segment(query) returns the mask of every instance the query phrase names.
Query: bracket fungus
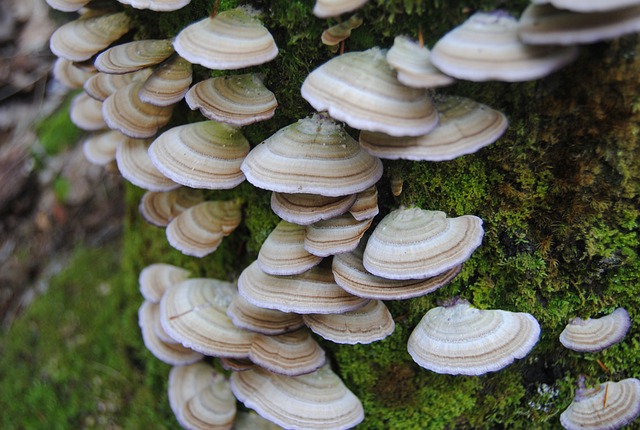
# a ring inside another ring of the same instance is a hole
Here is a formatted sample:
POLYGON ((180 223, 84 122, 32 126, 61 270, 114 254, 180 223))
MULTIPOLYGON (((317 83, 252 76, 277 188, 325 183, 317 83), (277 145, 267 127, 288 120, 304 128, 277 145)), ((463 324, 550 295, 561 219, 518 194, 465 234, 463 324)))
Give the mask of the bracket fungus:
POLYGON ((54 78, 70 89, 75 89, 82 88, 86 81, 97 73, 94 68, 86 69, 77 67, 74 62, 63 58, 57 58, 53 67, 53 74, 54 78))
POLYGON ((316 0, 313 11, 314 15, 320 18, 325 18, 338 16, 346 12, 350 12, 363 6, 369 0, 316 0))
POLYGON ((249 408, 253 409, 263 417, 286 428, 313 429, 349 429, 364 420, 364 412, 361 402, 344 384, 328 365, 326 365, 311 373, 294 377, 279 375, 257 368, 231 374, 231 388, 236 397, 249 408))
POLYGON ((574 400, 560 416, 560 421, 563 427, 568 430, 595 430, 608 429, 613 430, 624 426, 635 420, 640 414, 640 380, 633 378, 629 378, 616 382, 606 382, 594 388, 585 388, 582 381, 576 393, 574 400))
POLYGON ((169 222, 185 210, 204 201, 204 195, 202 189, 194 189, 186 187, 179 187, 172 190, 160 192, 147 191, 143 196, 138 207, 141 215, 147 222, 160 227, 166 227, 169 222))
POLYGON ((397 36, 394 40, 394 44, 389 50, 386 57, 387 61, 397 72, 397 78, 403 84, 411 87, 422 88, 432 88, 446 86, 453 84, 456 80, 451 77, 442 73, 431 64, 430 58, 430 51, 419 43, 413 41, 407 37, 403 36, 397 36))
POLYGON ((139 97, 142 102, 158 106, 168 106, 177 103, 183 99, 192 82, 192 64, 177 55, 173 55, 153 70, 153 72, 143 83, 138 94, 139 97))
POLYGON ((103 102, 94 99, 88 96, 85 92, 81 92, 74 97, 71 103, 70 110, 70 118, 73 124, 82 130, 91 131, 96 131, 108 128, 103 118, 102 110, 103 102))
POLYGON ((304 248, 312 254, 321 257, 325 257, 351 251, 357 247, 360 240, 372 223, 373 219, 365 219, 361 221, 356 220, 351 214, 348 213, 326 220, 319 221, 306 227, 304 243, 304 248))
POLYGON ((256 306, 250 303, 239 294, 233 298, 227 310, 227 314, 234 324, 238 327, 248 330, 267 335, 276 335, 296 330, 300 328, 304 325, 301 315, 293 313, 287 313, 272 309, 268 309, 256 306))
POLYGON ((456 300, 449 304, 429 310, 413 331, 408 340, 408 351, 414 361, 422 367, 438 373, 448 374, 479 375, 498 370, 527 355, 538 341, 540 334, 540 325, 531 314, 510 312, 502 310, 482 310, 474 308, 465 300, 456 300))
POLYGON ((149 9, 155 11, 165 12, 178 10, 188 5, 192 0, 117 0, 122 4, 129 5, 136 9, 149 9))
POLYGON ((518 24, 517 19, 500 10, 488 13, 477 12, 466 21, 446 34, 435 44, 431 53, 431 63, 447 75, 460 79, 475 81, 495 80, 513 82, 532 80, 541 78, 565 66, 577 58, 579 48, 572 46, 533 46, 522 43, 518 36, 518 24))
POLYGON ((165 175, 178 183, 192 188, 213 189, 227 189, 232 188, 244 181, 245 177, 240 168, 243 161, 250 149, 250 144, 238 128, 230 125, 213 121, 201 121, 171 128, 156 138, 149 148, 149 156, 156 167, 165 175))
POLYGON ((472 215, 466 215, 454 218, 447 218, 445 212, 424 210, 419 208, 400 208, 385 216, 375 229, 367 242, 363 258, 364 267, 372 274, 389 279, 423 279, 439 275, 466 261, 481 243, 483 236, 482 219, 472 215))
POLYGON ((355 219, 359 221, 372 218, 379 214, 378 199, 378 193, 377 188, 375 185, 365 190, 360 192, 356 195, 356 199, 353 204, 348 210, 355 219))
POLYGON ((407 87, 399 82, 395 72, 386 60, 386 51, 378 48, 373 48, 366 51, 348 53, 335 57, 317 68, 308 75, 301 88, 301 95, 319 112, 326 111, 331 117, 344 122, 357 129, 383 132, 395 136, 415 136, 427 133, 435 127, 438 121, 437 112, 430 97, 425 89, 407 87))
POLYGON ((81 9, 92 0, 46 0, 46 3, 52 8, 64 12, 75 12, 81 9))
POLYGON ((103 101, 119 89, 124 87, 133 82, 144 82, 151 74, 153 69, 147 68, 135 72, 118 75, 103 73, 96 73, 86 80, 83 86, 84 92, 94 99, 103 101))
POLYGON ((128 140, 129 138, 114 130, 107 130, 87 137, 82 143, 83 153, 85 157, 90 163, 103 166, 115 161, 117 147, 119 143, 128 140))
POLYGON ((339 124, 324 116, 317 114, 310 118, 303 119, 280 130, 251 150, 243 162, 241 168, 250 183, 260 188, 283 193, 307 193, 328 196, 342 196, 363 191, 377 182, 382 175, 383 167, 381 161, 362 150, 359 145, 339 124))
POLYGON ((275 275, 293 275, 302 273, 319 264, 323 259, 309 252, 304 248, 305 238, 305 226, 295 224, 282 220, 269 235, 261 247, 257 258, 257 262, 261 270, 268 274, 275 275))
POLYGON ((141 293, 145 300, 155 303, 159 303, 165 291, 171 286, 186 279, 190 276, 190 272, 177 266, 161 263, 156 263, 145 267, 140 273, 138 281, 141 293))
POLYGON ((293 223, 300 225, 309 225, 322 220, 329 219, 341 215, 351 208, 356 200, 357 194, 352 194, 334 197, 322 196, 317 194, 297 193, 286 193, 272 192, 271 197, 271 207, 274 213, 284 220, 293 223))
POLYGON ((163 175, 152 163, 148 155, 148 149, 151 142, 147 140, 128 138, 119 142, 116 149, 116 160, 118 168, 121 174, 126 180, 135 185, 146 190, 155 191, 168 191, 181 186, 163 175))
POLYGON ((351 36, 351 31, 360 27, 364 21, 359 15, 352 15, 349 19, 332 26, 322 32, 321 39, 324 44, 330 46, 336 46, 351 36))
POLYGON ((197 83, 188 91, 185 97, 186 102, 192 110, 198 109, 204 116, 212 120, 233 124, 238 126, 242 126, 269 119, 274 115, 278 104, 274 94, 264 86, 261 78, 256 74, 243 74, 211 78, 197 83))
POLYGON ((94 63, 95 67, 99 72, 111 74, 122 74, 134 72, 160 63, 172 55, 174 51, 171 40, 167 39, 157 40, 149 40, 145 39, 126 43, 114 46, 104 51, 97 56, 94 63))
POLYGON ((508 120, 504 114, 485 105, 463 97, 453 96, 436 96, 434 99, 440 118, 439 124, 428 134, 416 137, 393 137, 380 133, 361 131, 359 139, 361 146, 372 155, 385 159, 400 159, 437 161, 450 160, 466 154, 473 153, 499 139, 505 131, 508 125, 508 120))
MULTIPOLYGON (((579 1, 571 0, 548 0, 543 3, 549 3, 557 8, 570 10, 576 12, 586 13, 590 12, 607 11, 624 8, 640 4, 639 0, 583 0, 579 1)), ((534 1, 534 3, 539 3, 539 1, 534 1)))
POLYGON ((565 328, 562 332, 559 339, 563 346, 569 349, 580 352, 596 352, 601 351, 617 343, 621 342, 631 326, 631 321, 628 312, 623 308, 618 308, 611 314, 598 318, 589 318, 585 320, 578 318, 573 319, 565 328))
POLYGON ((208 68, 220 70, 237 69, 262 64, 272 60, 278 55, 278 49, 272 36, 256 16, 257 12, 249 8, 238 7, 234 9, 227 10, 192 24, 183 29, 176 37, 174 41, 175 50, 184 58, 192 63, 202 65, 208 68))

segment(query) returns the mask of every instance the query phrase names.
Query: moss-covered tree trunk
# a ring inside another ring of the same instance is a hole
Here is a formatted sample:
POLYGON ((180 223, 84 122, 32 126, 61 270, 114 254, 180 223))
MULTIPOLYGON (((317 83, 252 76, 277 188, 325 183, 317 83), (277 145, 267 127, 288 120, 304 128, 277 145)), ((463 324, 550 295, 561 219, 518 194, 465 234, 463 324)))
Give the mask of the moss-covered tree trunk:
MULTIPOLYGON (((459 83, 440 91, 472 98, 504 112, 511 123, 500 141, 474 154, 445 162, 385 162, 385 174, 379 185, 381 216, 402 204, 445 211, 450 217, 471 213, 484 219, 485 240, 450 286, 422 298, 387 303, 396 320, 396 331, 388 339, 370 345, 344 346, 323 342, 334 368, 364 404, 366 417, 360 428, 374 429, 475 428, 557 428, 559 414, 572 400, 578 374, 588 375, 588 384, 639 376, 640 273, 638 221, 640 184, 640 150, 637 139, 640 104, 640 39, 634 35, 585 47, 576 63, 540 81, 521 83, 459 83), (541 340, 530 355, 501 371, 478 377, 439 375, 418 367, 406 352, 407 338, 424 313, 442 299, 458 295, 480 308, 530 312, 540 321, 542 332, 541 340), (558 334, 573 317, 601 316, 620 306, 627 308, 634 322, 625 341, 601 353, 581 354, 568 351, 559 344, 558 334), (390 177, 404 180, 403 194, 394 198, 390 191, 390 177)), ((265 75, 265 83, 278 97, 279 107, 274 119, 242 129, 253 146, 278 129, 312 113, 311 109, 298 92, 305 75, 333 55, 320 41, 320 32, 336 21, 318 19, 311 14, 313 1, 257 0, 251 3, 264 12, 263 19, 281 49, 277 59, 256 69, 265 75)), ((278 220, 269 208, 269 193, 245 183, 233 190, 209 193, 215 198, 241 198, 244 203, 244 224, 212 255, 201 260, 183 256, 167 245, 163 230, 146 225, 136 212, 141 191, 129 186, 125 266, 134 276, 149 263, 166 262, 189 268, 197 274, 232 280, 255 258, 260 245, 278 220)), ((449 29, 463 22, 475 8, 487 11, 505 2, 479 1, 469 4, 433 0, 371 0, 361 12, 365 22, 345 44, 352 52, 374 46, 391 47, 394 35, 405 34, 415 38, 421 25, 429 47, 449 29)), ((170 13, 129 10, 139 24, 139 37, 171 37, 188 23, 207 16, 212 1, 195 0, 185 10, 170 13)), ((201 119, 183 105, 174 115, 174 124, 201 119)), ((512 1, 508 9, 518 17, 527 1, 512 1)), ((196 80, 218 73, 196 66, 196 80)), ((236 5, 236 1, 221 2, 221 11, 236 5)), ((158 404, 158 408, 168 411, 168 404, 158 404)))

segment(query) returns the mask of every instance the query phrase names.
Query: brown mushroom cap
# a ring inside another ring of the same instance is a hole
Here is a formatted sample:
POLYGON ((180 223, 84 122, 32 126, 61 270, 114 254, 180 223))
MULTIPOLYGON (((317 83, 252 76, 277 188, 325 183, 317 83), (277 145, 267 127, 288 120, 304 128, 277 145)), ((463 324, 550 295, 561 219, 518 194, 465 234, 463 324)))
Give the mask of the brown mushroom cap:
POLYGON ((130 73, 160 63, 170 56, 174 51, 171 40, 167 39, 157 40, 139 40, 122 44, 109 48, 98 55, 94 63, 95 67, 101 72, 111 74, 121 74, 130 73))
POLYGON ((272 118, 278 105, 274 94, 264 86, 259 76, 255 74, 244 74, 211 78, 197 83, 188 92, 185 97, 186 101, 190 108, 194 110, 199 109, 204 116, 212 120, 229 123, 238 126, 242 126, 272 118))
POLYGON ((185 187, 180 187, 173 190, 162 192, 157 192, 147 191, 141 199, 139 206, 139 212, 147 222, 157 226, 166 227, 170 221, 185 210, 204 201, 204 195, 202 190, 185 187))
POLYGON ((456 78, 477 81, 497 80, 511 82, 538 79, 547 75, 568 64, 577 57, 578 51, 576 47, 542 46, 525 45, 518 37, 517 20, 501 10, 488 13, 477 12, 461 25, 450 31, 435 44, 431 52, 431 63, 445 73, 456 78))
POLYGON ((517 313, 500 310, 481 310, 474 308, 466 301, 457 301, 450 305, 429 310, 413 331, 408 342, 408 351, 416 363, 425 368, 438 373, 451 374, 478 375, 502 369, 514 361, 527 355, 539 340, 540 327, 537 321, 532 315, 525 313, 517 313))
POLYGON ((300 225, 295 224, 282 220, 269 235, 263 244, 259 252, 257 260, 259 266, 261 270, 268 274, 275 275, 293 275, 302 273, 310 269, 318 264, 322 261, 321 257, 311 254, 304 248, 305 238, 305 227, 300 225))
POLYGON ((331 197, 314 194, 294 193, 296 194, 272 192, 271 199, 271 207, 274 213, 284 220, 299 225, 308 225, 325 219, 329 219, 344 213, 354 205, 358 194, 352 194, 343 196, 331 197))
POLYGON ((245 159, 241 167, 248 181, 257 187, 283 193, 307 193, 328 196, 341 196, 355 193, 364 190, 376 183, 382 175, 382 163, 376 158, 371 156, 360 148, 357 142, 346 133, 342 127, 335 122, 319 114, 309 118, 303 119, 278 131, 272 136, 254 148, 245 159))
POLYGON ((393 318, 384 303, 378 300, 372 300, 359 309, 339 314, 308 314, 303 316, 304 322, 313 332, 330 341, 342 344, 366 344, 386 338, 394 331, 395 325, 393 318))
POLYGON ((326 365, 312 373, 295 377, 279 375, 257 368, 233 374, 231 378, 231 388, 236 397, 248 407, 253 409, 265 418, 287 428, 323 429, 346 429, 355 426, 365 418, 362 405, 355 395, 349 391, 337 375, 332 372, 330 366, 326 365))
POLYGON ((118 75, 102 73, 97 73, 92 76, 84 83, 83 87, 84 91, 91 97, 103 101, 108 97, 119 89, 124 87, 133 82, 139 82, 144 81, 151 75, 152 70, 148 68, 134 72, 118 75))
POLYGON ((618 429, 634 421, 640 414, 640 380, 633 378, 629 378, 618 382, 607 382, 591 389, 582 388, 578 389, 575 399, 560 416, 560 421, 563 427, 568 430, 580 430, 618 429))
POLYGON ((317 266, 300 275, 282 276, 269 275, 260 270, 257 262, 253 262, 242 272, 238 281, 238 288, 241 295, 248 301, 254 305, 270 309, 275 309, 285 312, 293 312, 301 314, 316 313, 338 313, 353 310, 364 305, 367 300, 350 295, 337 285, 329 268, 322 265, 317 266))
POLYGON ((181 56, 192 63, 199 64, 211 69, 237 69, 265 63, 276 57, 278 53, 278 49, 272 36, 250 9, 240 7, 218 13, 214 18, 208 17, 185 28, 178 34, 174 41, 174 47, 181 56))
POLYGON ((140 272, 138 280, 141 294, 148 302, 159 303, 166 289, 177 283, 187 279, 190 275, 189 271, 173 265, 162 263, 155 263, 146 267, 140 272))
POLYGON ((504 114, 487 106, 463 97, 451 96, 437 96, 434 100, 439 113, 440 121, 434 130, 424 136, 412 137, 394 137, 379 133, 364 131, 360 133, 360 145, 372 155, 385 159, 400 159, 436 161, 449 160, 468 154, 473 153, 494 142, 501 137, 508 125, 508 121, 504 114))
POLYGON ((368 241, 364 252, 363 263, 367 271, 381 277, 391 279, 423 279, 439 275, 466 261, 481 243, 483 235, 482 220, 474 215, 466 215, 455 218, 447 218, 445 212, 424 210, 417 208, 400 208, 390 213, 378 224, 368 241))
POLYGON ((77 67, 74 62, 63 58, 57 58, 54 63, 53 72, 54 78, 61 82, 67 87, 71 89, 75 89, 82 88, 83 84, 91 77, 97 73, 93 68, 88 70, 83 68, 77 67))
POLYGON ((426 89, 406 87, 398 81, 396 73, 386 61, 386 51, 374 48, 361 52, 351 52, 335 57, 310 73, 301 86, 301 95, 318 111, 327 111, 331 117, 344 122, 357 129, 383 132, 395 136, 415 136, 427 133, 435 127, 438 121, 437 113, 426 89))
POLYGON ((562 332, 560 336, 560 341, 566 348, 580 352, 596 352, 601 351, 617 343, 621 342, 627 333, 631 325, 631 321, 628 312, 623 308, 618 308, 611 314, 598 318, 584 320, 580 318, 576 318, 569 323, 562 332))
POLYGON ((256 306, 250 303, 239 294, 234 297, 227 310, 227 314, 234 324, 241 328, 267 335, 276 335, 296 330, 305 325, 300 315, 293 313, 287 313, 272 309, 268 309, 256 306))
POLYGON ((362 191, 356 195, 356 199, 353 204, 349 209, 349 212, 356 220, 361 221, 367 219, 374 218, 379 213, 378 202, 378 192, 375 185, 363 191, 362 191))
POLYGON ((321 39, 324 44, 330 46, 334 46, 350 37, 352 30, 361 26, 363 22, 363 18, 357 15, 352 15, 349 19, 332 26, 322 32, 321 39))
POLYGON ((154 141, 149 150, 149 155, 153 163, 162 173, 176 182, 192 188, 215 189, 231 189, 246 179, 239 167, 250 149, 249 143, 238 128, 230 125, 211 121, 203 121, 175 127, 165 132, 154 141))

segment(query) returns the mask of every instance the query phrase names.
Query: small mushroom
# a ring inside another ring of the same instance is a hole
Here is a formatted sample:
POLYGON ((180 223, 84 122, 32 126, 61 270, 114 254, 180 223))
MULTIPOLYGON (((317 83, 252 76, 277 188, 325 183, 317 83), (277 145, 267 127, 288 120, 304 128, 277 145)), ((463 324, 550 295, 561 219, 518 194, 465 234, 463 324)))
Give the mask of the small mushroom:
POLYGON ((129 138, 117 131, 109 130, 94 134, 85 139, 82 144, 83 153, 88 161, 93 164, 104 166, 114 161, 116 156, 117 147, 119 143, 127 141, 129 138))
POLYGON ((169 106, 182 100, 189 89, 192 81, 192 64, 177 55, 174 55, 158 66, 148 78, 143 83, 138 94, 141 101, 147 103, 158 106, 169 106))
POLYGON ((185 99, 190 108, 194 110, 199 109, 204 116, 212 120, 228 123, 239 126, 247 125, 272 118, 278 105, 274 94, 264 86, 260 77, 256 74, 243 74, 211 78, 195 84, 187 93, 185 99))
POLYGON ((379 213, 378 202, 378 193, 375 185, 363 191, 362 191, 356 195, 356 199, 353 205, 349 208, 349 212, 356 220, 360 221, 373 218, 379 213))
POLYGON ((97 73, 92 76, 84 83, 83 88, 86 93, 94 99, 103 101, 119 89, 124 87, 133 82, 143 82, 151 75, 152 71, 149 67, 135 72, 118 75, 103 73, 97 73))
POLYGON ((295 224, 282 220, 269 235, 263 244, 256 259, 261 270, 268 274, 275 275, 293 275, 302 273, 312 268, 321 262, 322 258, 309 252, 304 248, 305 238, 305 227, 300 225, 295 224))
POLYGON ((357 194, 333 197, 323 196, 317 194, 297 193, 293 194, 287 193, 272 192, 271 199, 271 209, 282 219, 294 224, 303 225, 307 225, 343 214, 353 206, 356 200, 357 194))
POLYGON ((188 5, 192 0, 117 0, 122 4, 129 5, 136 9, 149 9, 155 11, 165 12, 178 10, 188 5))
POLYGON ((57 58, 54 63, 53 72, 54 78, 59 81, 67 87, 71 89, 80 89, 89 78, 96 74, 96 70, 92 68, 88 70, 83 68, 77 67, 74 62, 63 58, 57 58))
POLYGON ((174 40, 174 46, 179 55, 192 63, 219 70, 238 69, 265 63, 276 57, 278 53, 278 49, 272 36, 269 32, 256 17, 256 12, 249 8, 240 7, 218 13, 215 17, 209 17, 188 26, 181 31, 174 40))
POLYGON ((190 275, 189 271, 173 265, 161 263, 156 263, 145 267, 140 273, 138 281, 140 287, 140 291, 146 301, 154 303, 159 303, 164 293, 170 286, 187 279, 190 275))
POLYGON ((172 43, 170 39, 154 40, 146 39, 126 43, 114 46, 104 51, 98 55, 94 63, 95 67, 101 72, 111 74, 122 74, 134 72, 160 63, 174 53, 172 43))
POLYGON ((563 427, 568 430, 583 430, 618 429, 634 421, 640 414, 640 380, 633 378, 629 378, 616 382, 606 382, 594 388, 585 388, 583 382, 577 391, 574 400, 560 416, 560 421, 563 427))
POLYGON ((329 365, 325 365, 312 373, 293 377, 275 374, 263 369, 257 368, 231 374, 231 388, 236 397, 249 408, 253 409, 265 418, 286 428, 325 429, 346 429, 355 426, 364 419, 364 411, 362 405, 356 396, 350 392, 337 375, 331 371, 329 365))
POLYGON ((249 359, 266 370, 282 375, 293 376, 305 374, 315 371, 325 363, 325 352, 313 338, 308 330, 304 328, 295 331, 272 336, 259 335, 255 337, 249 352, 249 359))
POLYGON ((327 111, 331 117, 344 122, 357 129, 382 132, 394 136, 417 136, 430 132, 438 122, 437 112, 426 89, 406 87, 398 81, 396 73, 386 61, 386 51, 376 48, 361 52, 351 52, 333 58, 310 73, 301 86, 301 95, 318 111, 327 111))
POLYGON ((152 191, 167 191, 179 187, 180 185, 166 177, 153 165, 149 157, 148 152, 150 141, 146 140, 128 138, 119 142, 116 149, 116 160, 118 169, 123 177, 128 181, 141 188, 152 191))
POLYGON ((227 314, 234 324, 238 327, 248 330, 267 335, 276 335, 296 330, 305 325, 300 315, 293 313, 287 313, 272 309, 268 309, 256 306, 250 303, 239 294, 235 296, 227 309, 227 314))
POLYGON ((623 308, 618 308, 611 314, 598 318, 584 320, 580 318, 575 318, 565 327, 560 336, 560 341, 566 348, 580 352, 596 352, 601 351, 617 343, 621 342, 631 326, 631 321, 628 312, 623 308))
POLYGON ((147 191, 141 199, 139 206, 139 212, 147 222, 160 227, 166 227, 171 220, 187 209, 204 201, 204 195, 201 189, 194 189, 186 187, 180 187, 169 191, 159 192, 147 191))
POLYGON ((510 312, 502 310, 482 310, 474 308, 466 300, 455 300, 447 305, 434 308, 428 311, 413 331, 408 340, 408 351, 414 361, 422 367, 438 373, 449 374, 478 375, 499 370, 528 354, 538 341, 540 333, 540 327, 536 319, 531 314, 510 312))
POLYGON ((324 44, 330 46, 335 46, 350 37, 352 30, 356 29, 362 25, 363 19, 357 15, 352 15, 349 19, 339 23, 324 30, 321 36, 321 39, 324 44))
POLYGON ((350 12, 363 6, 369 0, 316 0, 313 11, 314 15, 320 18, 325 18, 338 16, 346 12, 350 12))
POLYGON ((522 43, 518 37, 518 24, 515 18, 500 10, 488 13, 477 12, 466 21, 443 36, 434 46, 430 56, 432 64, 446 74, 455 78, 476 81, 498 80, 512 82, 539 79, 567 65, 577 57, 578 49, 572 46, 563 47, 557 46, 533 46, 522 43))
POLYGON ((455 81, 453 78, 442 73, 431 64, 430 58, 430 51, 425 47, 404 36, 397 36, 391 49, 387 53, 386 59, 391 66, 397 70, 397 76, 399 81, 403 84, 411 87, 422 88, 431 88, 452 85, 455 81))
POLYGON ((107 128, 107 125, 103 119, 102 108, 103 103, 90 97, 85 92, 81 92, 72 99, 70 109, 70 118, 73 124, 82 130, 93 131, 101 130, 107 128))
POLYGON ((328 220, 323 220, 307 226, 305 231, 304 248, 312 254, 321 257, 325 257, 351 251, 357 247, 360 240, 371 224, 374 219, 371 218, 360 221, 356 220, 351 214, 344 214, 328 220))

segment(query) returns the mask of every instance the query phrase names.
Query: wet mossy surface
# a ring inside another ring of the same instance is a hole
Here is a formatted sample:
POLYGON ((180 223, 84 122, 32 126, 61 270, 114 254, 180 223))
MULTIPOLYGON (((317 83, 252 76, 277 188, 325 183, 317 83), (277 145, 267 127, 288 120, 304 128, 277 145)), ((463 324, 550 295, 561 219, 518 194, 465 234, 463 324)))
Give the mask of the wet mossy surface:
MULTIPOLYGON (((450 216, 473 214, 484 219, 485 235, 482 245, 465 265, 461 274, 449 285, 426 297, 388 303, 397 325, 391 337, 370 345, 338 345, 322 341, 334 368, 365 406, 365 420, 358 429, 533 428, 559 428, 559 415, 572 400, 578 375, 586 375, 588 384, 640 376, 640 271, 638 222, 640 207, 640 150, 637 139, 640 116, 640 38, 630 35, 618 40, 585 47, 576 63, 542 80, 517 84, 461 82, 441 92, 470 97, 506 113, 511 125, 502 139, 479 152, 446 162, 385 161, 385 173, 379 187, 381 217, 402 204, 444 211, 450 216), (462 296, 479 308, 532 313, 543 327, 540 341, 530 354, 501 371, 478 377, 439 375, 418 367, 406 352, 406 342, 412 330, 427 310, 450 296, 462 296), (581 354, 565 350, 557 340, 562 328, 574 317, 598 317, 622 306, 628 310, 634 323, 625 340, 603 352, 581 354), (403 179, 403 193, 395 198, 390 191, 390 178, 403 179)), ((143 223, 136 209, 143 191, 129 185, 122 269, 127 279, 134 280, 145 265, 162 262, 180 265, 196 275, 233 280, 256 257, 258 249, 278 220, 269 208, 269 193, 245 183, 234 190, 208 193, 211 198, 242 200, 244 222, 215 253, 202 259, 186 257, 168 246, 163 230, 143 223)), ((278 129, 312 113, 311 107, 300 97, 299 88, 308 73, 333 55, 320 41, 320 32, 337 20, 320 20, 311 14, 313 1, 260 0, 251 3, 264 12, 262 18, 278 43, 280 54, 275 61, 250 69, 264 73, 266 85, 276 94, 280 105, 274 119, 247 127, 244 135, 255 145, 278 129)), ((347 43, 347 51, 391 45, 394 35, 406 34, 416 38, 419 24, 429 45, 476 10, 504 7, 504 2, 476 1, 463 6, 444 1, 372 0, 361 12, 364 22, 347 43)), ((166 14, 128 10, 148 37, 171 37, 187 23, 208 15, 211 2, 196 0, 181 12, 166 14)), ((167 375, 165 366, 143 369, 153 382, 167 375)), ((524 8, 526 1, 509 2, 509 9, 516 14, 524 8)), ((213 73, 196 67, 196 81, 213 73)), ((199 120, 183 106, 182 119, 199 120)), ((221 10, 243 2, 222 2, 221 10)), ((137 308, 143 299, 128 305, 137 308)))

